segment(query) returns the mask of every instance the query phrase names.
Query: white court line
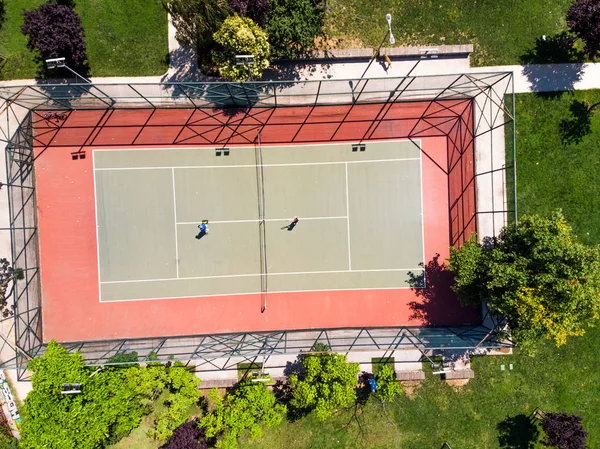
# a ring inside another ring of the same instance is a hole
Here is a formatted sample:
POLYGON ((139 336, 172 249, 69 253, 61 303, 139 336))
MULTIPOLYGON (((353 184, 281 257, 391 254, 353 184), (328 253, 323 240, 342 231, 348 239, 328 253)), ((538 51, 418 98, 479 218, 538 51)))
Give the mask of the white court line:
POLYGON ((175 178, 174 169, 172 169, 172 184, 174 208, 175 238, 175 257, 176 273, 176 277, 179 278, 179 270, 178 243, 177 220, 176 197, 175 178))
POLYGON ((203 298, 223 297, 232 296, 236 296, 259 295, 263 294, 270 295, 275 294, 298 293, 325 292, 350 291, 370 291, 375 290, 379 291, 390 290, 404 290, 416 288, 408 286, 406 287, 390 287, 368 288, 328 289, 306 290, 291 290, 263 292, 246 292, 234 293, 218 294, 200 295, 188 296, 166 297, 143 298, 139 298, 99 301, 103 303, 130 302, 137 301, 173 300, 178 299, 203 298))
MULTIPOLYGON (((150 282, 177 281, 190 280, 211 279, 226 278, 249 277, 258 277, 262 276, 262 273, 258 273, 254 274, 222 275, 209 276, 170 278, 133 280, 113 281, 107 281, 101 283, 103 284, 139 283, 150 282)), ((378 269, 356 270, 342 270, 324 271, 290 272, 268 273, 268 276, 295 275, 320 274, 349 273, 378 272, 391 272, 414 271, 423 271, 422 267, 417 268, 397 269, 378 269)))
MULTIPOLYGON (((421 209, 422 237, 422 243, 423 257, 422 259, 424 264, 426 263, 425 254, 425 243, 424 220, 424 206, 423 183, 423 162, 421 157, 419 171, 420 177, 421 209)), ((423 266, 423 277, 424 283, 423 288, 425 288, 427 284, 426 271, 423 266)))
POLYGON ((99 297, 100 302, 102 300, 101 291, 100 270, 101 272, 100 263, 100 252, 98 216, 98 200, 96 182, 95 157, 95 152, 92 150, 93 173, 94 193, 95 216, 96 232, 97 263, 98 269, 98 279, 99 297))
POLYGON ((349 270, 352 270, 351 257, 350 231, 349 210, 349 194, 348 171, 348 165, 346 162, 345 167, 345 186, 347 214, 346 221, 347 219, 347 236, 348 256, 349 270))
MULTIPOLYGON (((218 165, 196 166, 192 165, 188 166, 166 166, 144 167, 126 167, 104 168, 96 168, 97 171, 114 171, 137 170, 153 170, 188 169, 202 169, 225 168, 256 168, 258 164, 244 164, 242 165, 218 165)), ((276 167, 299 166, 331 165, 350 164, 377 163, 395 161, 417 161, 421 158, 396 158, 394 159, 383 159, 359 161, 337 161, 323 162, 301 163, 275 164, 262 164, 262 167, 276 167)))
MULTIPOLYGON (((198 145, 177 145, 177 147, 162 146, 156 147, 143 147, 143 146, 132 148, 126 145, 122 148, 108 147, 104 147, 94 148, 94 151, 172 151, 187 150, 191 149, 196 150, 211 150, 222 149, 222 145, 196 144, 198 145)), ((359 142, 357 141, 346 141, 311 143, 277 143, 261 144, 261 148, 282 148, 315 147, 345 145, 351 145, 359 142)), ((414 143, 420 150, 422 146, 422 138, 408 139, 401 139, 380 139, 369 141, 369 144, 388 143, 414 143), (415 144, 419 141, 419 145, 415 144)), ((229 149, 250 149, 254 150, 255 146, 235 145, 230 145, 229 149)))
MULTIPOLYGON (((268 222, 279 222, 292 221, 293 217, 291 218, 279 218, 259 220, 260 219, 240 220, 221 220, 223 221, 215 220, 210 220, 210 224, 240 223, 258 223, 263 221, 268 222)), ((339 219, 346 219, 346 216, 333 216, 329 217, 300 217, 300 221, 309 220, 316 220, 339 219)), ((193 222, 177 222, 178 225, 198 224, 200 221, 195 221, 193 222)))

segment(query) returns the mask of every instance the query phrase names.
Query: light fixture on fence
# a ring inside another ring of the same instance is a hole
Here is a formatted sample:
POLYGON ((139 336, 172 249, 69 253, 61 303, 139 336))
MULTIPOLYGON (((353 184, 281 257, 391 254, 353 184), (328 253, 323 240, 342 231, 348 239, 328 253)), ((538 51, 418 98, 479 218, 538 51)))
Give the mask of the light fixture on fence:
POLYGON ((62 57, 60 58, 56 58, 48 59, 45 61, 48 69, 62 68, 67 66, 66 65, 65 59, 66 58, 62 57))
POLYGON ((254 81, 252 76, 251 67, 255 64, 254 55, 235 55, 235 61, 236 65, 243 65, 247 68, 248 72, 248 76, 249 80, 254 81))

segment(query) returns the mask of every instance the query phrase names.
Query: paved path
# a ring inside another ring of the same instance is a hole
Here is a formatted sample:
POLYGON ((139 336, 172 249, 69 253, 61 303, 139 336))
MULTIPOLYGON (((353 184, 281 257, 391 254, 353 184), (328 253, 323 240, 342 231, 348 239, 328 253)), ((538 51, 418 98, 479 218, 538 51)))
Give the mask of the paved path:
MULTIPOLYGON (((373 78, 390 78, 409 75, 423 75, 496 72, 510 71, 514 73, 515 93, 534 92, 546 92, 568 90, 600 89, 600 63, 578 64, 557 64, 521 66, 517 65, 477 67, 470 67, 466 58, 434 59, 428 60, 394 61, 391 68, 387 71, 377 62, 373 63, 366 76, 373 78)), ((172 64, 167 73, 161 76, 125 77, 93 77, 92 82, 103 84, 134 83, 146 83, 208 81, 216 81, 216 79, 200 75, 195 64, 195 56, 190 59, 190 51, 182 47, 172 48, 172 64)), ((333 62, 329 64, 305 64, 286 68, 283 74, 266 71, 265 78, 269 80, 314 80, 337 79, 358 79, 367 67, 367 61, 359 62, 333 62)), ((18 86, 39 84, 35 79, 1 81, 0 86, 18 86)), ((57 84, 65 80, 56 80, 57 84)))
POLYGON ((512 71, 514 75, 514 89, 515 93, 533 92, 548 92, 570 90, 600 89, 600 63, 591 63, 589 64, 554 64, 521 66, 517 65, 502 66, 479 67, 470 69, 471 73, 493 72, 500 71, 512 71))

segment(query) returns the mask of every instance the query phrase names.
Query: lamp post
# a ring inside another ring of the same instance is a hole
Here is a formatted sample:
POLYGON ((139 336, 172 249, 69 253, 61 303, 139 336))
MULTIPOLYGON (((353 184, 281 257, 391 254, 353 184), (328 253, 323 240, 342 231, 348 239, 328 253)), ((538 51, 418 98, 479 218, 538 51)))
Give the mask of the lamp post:
POLYGON ((60 58, 56 58, 48 59, 45 61, 48 69, 65 68, 75 75, 83 80, 89 84, 93 84, 90 80, 84 77, 66 65, 65 57, 60 58))
POLYGON ((250 67, 254 65, 254 55, 235 55, 235 61, 236 65, 243 65, 247 68, 248 72, 248 78, 250 81, 254 81, 252 75, 252 73, 250 67))
MULTIPOLYGON (((66 61, 64 57, 59 58, 54 58, 45 60, 46 64, 46 67, 50 70, 58 68, 65 68, 75 75, 77 81, 77 77, 82 79, 86 83, 92 85, 110 101, 110 106, 114 106, 115 100, 100 89, 96 86, 88 79, 78 73, 74 70, 67 66, 66 61)), ((90 92, 93 95, 97 98, 101 99, 105 104, 106 102, 102 98, 97 96, 90 92)))
POLYGON ((379 46, 377 50, 372 57, 367 67, 361 76, 359 82, 363 79, 371 65, 375 59, 379 54, 383 45, 388 37, 389 35, 389 41, 390 45, 395 44, 395 39, 392 33, 391 24, 392 17, 390 13, 386 14, 386 19, 388 26, 386 33, 379 46))

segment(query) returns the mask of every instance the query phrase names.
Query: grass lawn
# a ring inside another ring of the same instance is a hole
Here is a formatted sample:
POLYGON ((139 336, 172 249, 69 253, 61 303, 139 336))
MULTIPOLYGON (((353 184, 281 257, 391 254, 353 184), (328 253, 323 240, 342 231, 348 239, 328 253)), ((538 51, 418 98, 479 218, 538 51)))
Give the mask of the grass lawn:
POLYGON ((584 137, 580 144, 564 144, 558 131, 562 119, 570 116, 569 107, 576 100, 593 104, 600 101, 600 90, 590 90, 564 94, 560 97, 552 99, 542 98, 533 94, 518 94, 516 99, 517 149, 517 200, 519 215, 530 213, 538 213, 547 214, 557 208, 562 208, 565 215, 579 236, 586 244, 600 244, 600 183, 597 176, 600 171, 600 106, 592 113, 591 127, 592 133, 584 137))
POLYGON ((597 355, 597 342, 600 337, 600 332, 595 330, 584 337, 571 341, 568 346, 558 349, 545 342, 540 345, 539 352, 534 358, 519 354, 508 356, 483 357, 472 360, 476 376, 467 386, 458 390, 433 377, 426 368, 427 380, 409 395, 405 395, 396 403, 383 407, 373 398, 354 420, 354 410, 343 411, 325 423, 320 423, 312 416, 293 423, 286 422, 277 429, 265 430, 263 438, 253 441, 245 436, 240 442, 240 449, 353 448, 439 448, 445 440, 453 447, 462 449, 513 448, 543 448, 541 444, 523 445, 523 440, 536 441, 535 427, 529 424, 528 417, 537 406, 545 411, 576 412, 584 417, 584 425, 589 433, 589 449, 600 448, 600 420, 596 417, 600 406, 600 361, 597 355), (502 363, 507 367, 503 372, 499 367, 502 363), (507 369, 512 362, 514 370, 507 369))
POLYGON ((472 56, 472 65, 518 64, 520 56, 534 46, 535 40, 543 35, 554 35, 566 29, 565 14, 573 0, 516 0, 509 2, 493 0, 464 1, 454 0, 328 0, 327 5, 330 11, 326 29, 331 38, 342 39, 341 44, 346 47, 367 46, 378 47, 385 34, 387 26, 385 14, 392 13, 392 29, 398 45, 433 45, 475 43, 475 52, 472 56))
MULTIPOLYGON (((91 76, 127 76, 158 75, 166 73, 168 48, 167 35, 167 16, 159 0, 77 0, 75 9, 81 17, 86 36, 86 42, 91 76)), ((19 29, 23 22, 22 11, 32 9, 45 2, 41 0, 11 0, 6 3, 6 13, 5 20, 0 29, 0 54, 8 58, 6 63, 0 70, 0 79, 23 79, 37 77, 38 67, 33 54, 26 49, 26 39, 19 29)))

